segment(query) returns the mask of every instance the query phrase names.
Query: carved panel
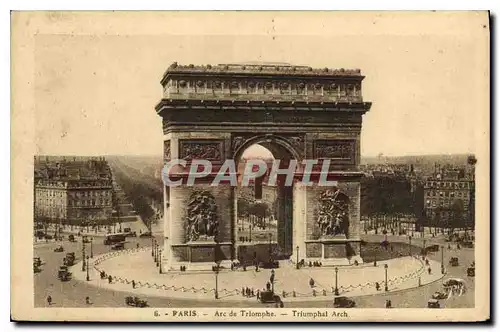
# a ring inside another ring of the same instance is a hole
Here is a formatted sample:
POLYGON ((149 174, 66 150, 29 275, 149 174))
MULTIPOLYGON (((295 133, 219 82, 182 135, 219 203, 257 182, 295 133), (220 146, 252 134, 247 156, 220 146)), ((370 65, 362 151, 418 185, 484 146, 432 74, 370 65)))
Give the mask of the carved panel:
POLYGON ((319 199, 317 223, 319 227, 321 236, 324 237, 342 235, 348 238, 349 236, 349 198, 337 188, 325 190, 320 196, 319 199))
POLYGON ((170 160, 171 158, 171 151, 170 142, 171 141, 167 140, 165 141, 164 142, 164 160, 165 162, 170 160))
POLYGON ((223 157, 223 141, 215 140, 179 140, 180 150, 180 159, 190 160, 195 159, 202 159, 212 161, 222 161, 223 157))
POLYGON ((186 228, 187 240, 190 241, 216 239, 218 231, 218 225, 219 227, 217 205, 214 197, 209 191, 196 191, 191 194, 187 207, 187 219, 186 228))
POLYGON ((356 148, 356 141, 351 139, 336 139, 334 140, 318 140, 314 141, 314 158, 321 159, 331 159, 334 163, 341 164, 355 164, 356 148))

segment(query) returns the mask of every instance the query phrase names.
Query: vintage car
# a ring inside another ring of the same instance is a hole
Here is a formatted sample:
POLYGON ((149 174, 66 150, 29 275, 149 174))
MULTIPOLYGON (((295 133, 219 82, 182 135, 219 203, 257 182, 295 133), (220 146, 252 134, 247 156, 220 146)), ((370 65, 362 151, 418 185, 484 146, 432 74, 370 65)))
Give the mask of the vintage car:
POLYGON ((138 237, 151 237, 152 235, 152 233, 150 232, 145 232, 139 235, 141 236, 138 237))
POLYGON ((148 307, 148 302, 137 297, 127 296, 125 299, 126 304, 129 306, 139 307, 141 308, 148 307))
POLYGON ((72 234, 68 236, 68 240, 71 242, 76 242, 75 238, 73 234, 72 234))
POLYGON ((56 248, 55 247, 54 252, 63 252, 64 250, 65 249, 61 246, 60 246, 56 248))
POLYGON ((39 265, 35 262, 33 262, 33 267, 34 273, 36 273, 41 272, 40 265, 39 265))
POLYGON ((426 246, 428 247, 425 248, 426 252, 438 252, 440 248, 439 249, 439 245, 435 244, 437 245, 426 246))
POLYGON ((463 243, 462 241, 462 246, 465 248, 474 248, 474 243, 471 241, 464 241, 463 243))
POLYGON ((71 280, 72 274, 72 273, 68 271, 68 267, 64 265, 60 267, 58 273, 58 279, 62 281, 67 281, 71 280))
POLYGON ((111 248, 113 250, 123 250, 125 246, 125 242, 122 242, 114 244, 111 248))
POLYGON ((458 258, 456 257, 452 257, 449 262, 450 265, 453 266, 458 266, 459 264, 458 258))
POLYGON ((348 297, 342 296, 338 296, 340 297, 335 297, 334 300, 333 306, 336 308, 352 308, 356 306, 356 305, 355 301, 348 297))
POLYGON ((69 253, 67 253, 65 258, 63 260, 64 264, 68 266, 70 266, 74 265, 75 261, 75 253, 73 252, 69 253))
POLYGON ((42 264, 42 262, 40 258, 40 257, 35 257, 33 260, 33 264, 39 266, 43 265, 42 264))
POLYGON ((88 237, 87 236, 83 236, 82 239, 83 243, 90 243, 90 241, 88 237))
POLYGON ((281 300, 280 296, 275 294, 271 291, 262 291, 260 294, 260 302, 263 303, 280 303, 281 301, 281 300))
POLYGON ((438 292, 440 291, 436 292, 432 295, 432 299, 440 300, 441 299, 446 299, 448 297, 446 293, 444 292, 438 292))
POLYGON ((476 267, 472 266, 468 268, 467 271, 467 276, 470 277, 475 277, 475 268, 476 267))
POLYGON ((429 298, 427 307, 430 308, 440 308, 440 304, 438 300, 436 299, 430 299, 429 298))

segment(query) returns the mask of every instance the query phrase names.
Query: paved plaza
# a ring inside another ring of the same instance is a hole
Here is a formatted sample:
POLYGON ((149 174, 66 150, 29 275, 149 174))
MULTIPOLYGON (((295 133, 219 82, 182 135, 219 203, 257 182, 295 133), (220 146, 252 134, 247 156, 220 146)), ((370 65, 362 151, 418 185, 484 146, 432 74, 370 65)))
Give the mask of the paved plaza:
MULTIPOLYGON (((95 267, 89 271, 89 284, 118 291, 134 292, 138 294, 174 298, 191 298, 199 300, 213 300, 215 291, 215 273, 205 271, 171 272, 159 274, 159 269, 153 261, 150 248, 140 248, 104 254, 96 257, 89 263, 95 267), (99 271, 104 271, 113 277, 113 282, 100 278, 99 271), (136 287, 132 287, 132 279, 136 287)), ((340 295, 349 296, 359 296, 383 293, 385 285, 385 264, 387 264, 387 275, 389 293, 418 287, 435 281, 441 278, 440 263, 432 260, 430 262, 431 274, 428 273, 428 267, 421 259, 407 256, 378 262, 376 268, 372 263, 348 267, 339 267, 337 285, 340 295), (380 291, 374 286, 377 281, 380 286, 380 291)), ((322 300, 334 297, 335 279, 335 269, 326 267, 319 267, 295 269, 293 264, 282 261, 281 267, 275 270, 274 291, 289 301, 302 301, 306 299, 310 301, 322 300), (310 279, 314 279, 314 287, 310 287, 310 279)), ((257 273, 253 267, 246 270, 223 270, 218 275, 218 292, 221 299, 242 301, 241 289, 247 287, 255 291, 264 289, 270 277, 270 270, 260 269, 257 273)), ((85 280, 87 273, 81 271, 81 265, 76 265, 72 271, 76 279, 85 280)), ((249 302, 256 300, 248 297, 249 302)))

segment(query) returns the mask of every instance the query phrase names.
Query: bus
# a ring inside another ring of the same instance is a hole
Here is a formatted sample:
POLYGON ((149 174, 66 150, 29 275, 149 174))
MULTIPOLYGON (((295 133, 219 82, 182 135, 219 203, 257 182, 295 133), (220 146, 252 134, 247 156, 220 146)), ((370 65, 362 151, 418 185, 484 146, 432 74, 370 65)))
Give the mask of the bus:
POLYGON ((126 239, 126 234, 124 233, 117 233, 113 234, 108 234, 104 240, 104 245, 111 245, 117 243, 124 242, 126 239))

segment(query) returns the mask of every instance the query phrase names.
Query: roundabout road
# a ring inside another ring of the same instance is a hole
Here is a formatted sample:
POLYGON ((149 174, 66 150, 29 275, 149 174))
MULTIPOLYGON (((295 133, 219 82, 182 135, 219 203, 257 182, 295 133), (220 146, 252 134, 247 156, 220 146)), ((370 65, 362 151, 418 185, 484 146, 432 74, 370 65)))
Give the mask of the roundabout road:
MULTIPOLYGON (((51 295, 53 302, 52 307, 89 307, 85 302, 85 297, 89 296, 93 307, 126 307, 124 300, 125 296, 132 296, 136 294, 94 287, 89 285, 85 282, 74 280, 62 282, 57 279, 57 271, 62 261, 67 252, 75 252, 77 259, 77 265, 81 265, 81 254, 82 246, 81 242, 72 243, 66 241, 62 244, 66 250, 62 253, 57 253, 52 250, 59 245, 54 243, 34 245, 34 257, 40 257, 43 262, 42 271, 34 275, 34 295, 35 307, 48 307, 46 300, 47 296, 51 295)), ((395 293, 356 297, 357 307, 368 308, 385 308, 385 300, 390 299, 395 308, 426 308, 427 301, 434 292, 442 290, 441 282, 439 281, 416 289, 406 290, 395 293)), ((459 256, 460 266, 456 267, 451 267, 444 263, 448 271, 446 277, 458 277, 466 280, 468 290, 466 294, 441 301, 442 305, 449 308, 474 307, 474 278, 466 278, 466 269, 474 259, 474 249, 463 249, 445 253, 445 262, 452 256, 459 256)), ((210 302, 206 301, 197 301, 193 299, 173 299, 151 296, 139 296, 148 301, 150 307, 245 307, 269 307, 273 305, 264 305, 257 302, 253 305, 244 300, 240 302, 233 300, 229 301, 215 300, 210 302)), ((320 301, 288 302, 284 299, 285 307, 333 307, 332 300, 320 301)), ((93 251, 95 255, 109 252, 109 247, 102 244, 102 238, 95 238, 96 242, 93 246, 93 251)), ((150 246, 151 238, 129 238, 129 247, 135 247, 138 242, 141 246, 150 246)), ((440 253, 434 258, 431 253, 431 259, 440 260, 440 253)))

